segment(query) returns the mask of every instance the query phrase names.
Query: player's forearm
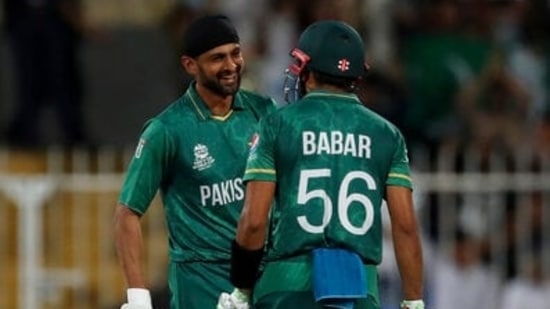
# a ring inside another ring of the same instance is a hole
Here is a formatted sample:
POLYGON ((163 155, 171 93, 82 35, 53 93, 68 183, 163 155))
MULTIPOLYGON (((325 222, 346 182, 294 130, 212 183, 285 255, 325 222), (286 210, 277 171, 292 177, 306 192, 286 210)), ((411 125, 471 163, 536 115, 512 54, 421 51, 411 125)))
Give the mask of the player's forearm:
POLYGON ((239 221, 236 238, 236 242, 243 248, 250 250, 256 250, 262 248, 265 242, 268 219, 272 201, 274 196, 276 185, 274 182, 264 181, 249 181, 246 188, 245 203, 239 221))
POLYGON ((119 210, 115 216, 114 230, 116 251, 126 279, 128 287, 145 288, 146 284, 142 273, 141 264, 141 257, 143 245, 139 216, 126 213, 124 210, 119 210))
POLYGON ((124 272, 128 287, 139 288, 146 288, 146 283, 142 273, 141 266, 141 246, 128 244, 131 242, 129 241, 123 241, 118 242, 117 249, 119 260, 124 272))
POLYGON ((239 223, 236 239, 237 243, 242 247, 251 250, 255 250, 259 249, 263 247, 266 235, 266 222, 252 222, 246 218, 242 218, 239 223))
POLYGON ((394 229, 393 234, 394 249, 398 266, 402 280, 403 287, 404 299, 414 300, 423 298, 423 261, 421 245, 418 232, 416 230, 410 231, 394 229))

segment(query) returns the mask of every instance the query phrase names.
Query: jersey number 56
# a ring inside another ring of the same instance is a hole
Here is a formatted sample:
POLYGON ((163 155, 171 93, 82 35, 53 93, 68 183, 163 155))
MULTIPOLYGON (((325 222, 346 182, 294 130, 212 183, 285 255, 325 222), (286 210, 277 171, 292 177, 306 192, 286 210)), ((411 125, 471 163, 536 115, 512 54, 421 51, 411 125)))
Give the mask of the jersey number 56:
MULTIPOLYGON (((339 220, 342 226, 349 232, 356 235, 364 235, 372 227, 374 216, 374 210, 372 202, 365 194, 355 193, 348 194, 349 186, 352 180, 359 179, 364 180, 369 190, 376 190, 376 184, 372 176, 365 172, 361 171, 350 171, 343 179, 340 185, 337 203, 337 211, 339 220), (348 214, 348 210, 352 202, 358 202, 364 207, 366 215, 364 221, 361 226, 354 226, 350 221, 348 214)), ((321 233, 331 220, 333 213, 333 202, 324 189, 317 189, 308 191, 308 183, 311 178, 331 177, 331 169, 311 169, 309 170, 302 170, 300 176, 297 200, 298 205, 305 205, 310 199, 320 198, 323 202, 324 210, 322 223, 319 225, 314 225, 309 222, 305 215, 296 217, 299 224, 305 231, 315 234, 321 233)))

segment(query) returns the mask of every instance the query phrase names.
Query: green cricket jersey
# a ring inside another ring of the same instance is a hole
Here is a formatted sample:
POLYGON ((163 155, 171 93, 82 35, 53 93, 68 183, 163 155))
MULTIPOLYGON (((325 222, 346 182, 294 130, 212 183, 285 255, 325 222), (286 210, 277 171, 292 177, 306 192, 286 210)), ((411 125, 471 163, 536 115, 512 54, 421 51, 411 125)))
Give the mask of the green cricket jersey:
POLYGON ((243 176, 251 137, 257 129, 259 119, 276 108, 274 102, 270 99, 241 89, 235 96, 232 111, 225 117, 213 116, 194 88, 193 83, 184 95, 174 102, 161 113, 146 123, 134 155, 129 165, 118 202, 141 214, 145 213, 156 193, 159 189, 163 201, 169 237, 170 260, 176 262, 203 261, 225 261, 230 259, 230 242, 234 237, 238 219, 244 200, 243 176))
POLYGON ((270 238, 268 244, 267 262, 302 254, 316 247, 343 247, 358 252, 365 263, 377 264, 381 261, 382 239, 382 228, 380 207, 388 185, 402 186, 412 188, 405 142, 399 130, 386 120, 362 105, 354 94, 337 94, 319 91, 313 91, 297 102, 284 107, 262 119, 258 133, 251 148, 244 179, 277 182, 276 201, 272 209, 270 238))

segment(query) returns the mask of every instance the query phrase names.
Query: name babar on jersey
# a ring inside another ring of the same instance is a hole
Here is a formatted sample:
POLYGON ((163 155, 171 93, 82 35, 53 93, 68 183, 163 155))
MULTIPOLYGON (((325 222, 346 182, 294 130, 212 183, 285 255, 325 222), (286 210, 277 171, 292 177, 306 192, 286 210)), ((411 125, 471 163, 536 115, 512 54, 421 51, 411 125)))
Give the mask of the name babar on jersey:
POLYGON ((371 156, 371 138, 368 136, 363 134, 349 133, 338 131, 321 131, 317 132, 313 131, 302 131, 302 149, 304 155, 339 155, 356 157, 369 159, 371 156))

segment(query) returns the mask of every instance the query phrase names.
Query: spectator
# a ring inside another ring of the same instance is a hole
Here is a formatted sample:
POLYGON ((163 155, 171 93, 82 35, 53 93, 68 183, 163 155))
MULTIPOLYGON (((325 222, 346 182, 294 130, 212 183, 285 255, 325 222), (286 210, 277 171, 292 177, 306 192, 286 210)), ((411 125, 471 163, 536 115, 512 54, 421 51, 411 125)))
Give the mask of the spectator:
POLYGON ((550 302, 550 281, 544 275, 542 257, 540 256, 541 252, 535 252, 531 260, 525 263, 521 275, 513 279, 506 284, 503 290, 501 304, 501 308, 514 309, 528 308, 531 309, 547 309, 550 302))
POLYGON ((468 9, 451 0, 434 0, 421 9, 422 30, 405 42, 404 50, 402 55, 405 81, 408 93, 410 105, 407 109, 405 134, 413 148, 419 144, 437 148, 443 143, 447 144, 455 142, 460 133, 461 124, 456 114, 455 97, 465 83, 480 73, 487 62, 492 50, 491 44, 478 34, 479 29, 474 27, 466 29, 463 22, 467 17, 468 9))
POLYGON ((4 0, 5 24, 14 60, 17 83, 15 111, 8 128, 8 143, 17 146, 36 146, 44 141, 40 134, 40 115, 47 103, 53 104, 63 135, 61 144, 74 145, 86 142, 87 138, 82 110, 82 86, 78 53, 81 36, 85 28, 83 23, 81 6, 78 0, 4 0))
POLYGON ((294 46, 298 36, 298 25, 296 16, 298 7, 295 1, 289 0, 273 1, 268 17, 263 23, 263 29, 264 47, 261 64, 258 68, 260 83, 259 87, 262 92, 274 98, 281 105, 284 101, 283 86, 285 77, 284 70, 288 63, 288 51, 294 46))
POLYGON ((457 231, 455 236, 454 243, 449 256, 443 255, 438 252, 432 261, 428 260, 428 265, 431 265, 431 286, 433 289, 433 308, 443 308, 447 309, 462 308, 473 308, 496 309, 493 305, 498 298, 500 285, 499 278, 482 264, 481 257, 482 257, 481 240, 473 237, 462 231, 457 231))
POLYGON ((507 72, 500 57, 496 57, 485 68, 481 74, 471 80, 461 90, 457 98, 457 103, 460 107, 460 112, 468 133, 468 142, 473 144, 479 149, 485 152, 491 149, 503 149, 509 152, 513 151, 515 147, 521 143, 524 136, 528 109, 530 102, 530 95, 518 81, 516 77, 507 72))

